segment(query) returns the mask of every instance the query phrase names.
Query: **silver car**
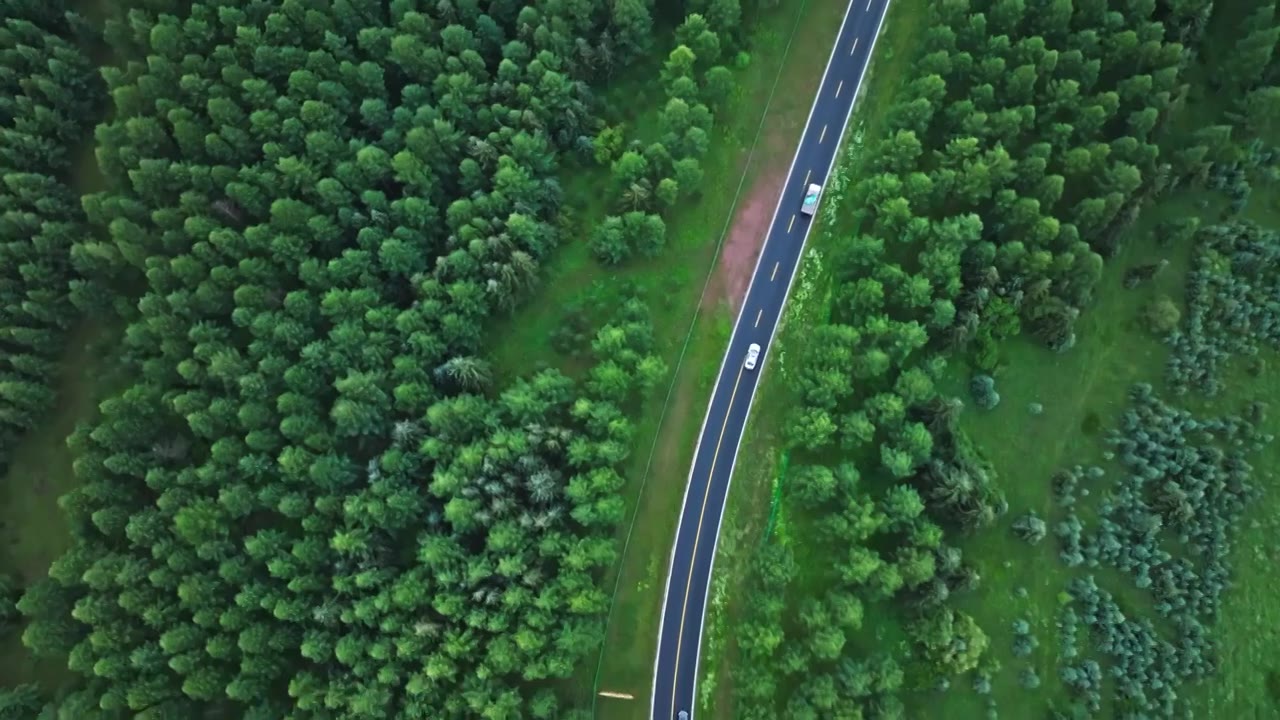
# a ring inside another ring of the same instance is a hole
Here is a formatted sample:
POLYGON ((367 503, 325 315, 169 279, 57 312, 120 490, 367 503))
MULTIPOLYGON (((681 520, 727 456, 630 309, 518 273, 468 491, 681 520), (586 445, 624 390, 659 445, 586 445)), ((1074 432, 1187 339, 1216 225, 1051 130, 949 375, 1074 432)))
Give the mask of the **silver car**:
POLYGON ((751 343, 748 348, 744 365, 746 370, 754 370, 756 366, 758 357, 762 347, 756 343, 751 343))
POLYGON ((681 709, 678 714, 678 720, 689 720, 689 716, 687 712, 681 709))
POLYGON ((810 184, 805 194, 801 209, 802 213, 810 216, 814 215, 819 199, 822 190, 822 186, 817 184, 810 184))

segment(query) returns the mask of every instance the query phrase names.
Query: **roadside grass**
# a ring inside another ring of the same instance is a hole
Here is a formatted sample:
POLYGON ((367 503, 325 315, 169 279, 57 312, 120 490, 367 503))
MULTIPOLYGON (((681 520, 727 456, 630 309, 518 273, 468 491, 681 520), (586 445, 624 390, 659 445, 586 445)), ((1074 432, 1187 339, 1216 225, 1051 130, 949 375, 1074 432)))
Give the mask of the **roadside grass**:
MULTIPOLYGON (((780 472, 783 444, 782 423, 795 398, 786 381, 788 354, 804 347, 806 328, 827 316, 831 280, 821 260, 826 249, 857 231, 857 208, 844 206, 829 192, 825 202, 836 207, 833 211, 824 210, 809 239, 783 322, 775 338, 739 453, 718 549, 699 677, 699 708, 716 719, 736 717, 732 701, 733 671, 737 658, 730 634, 743 612, 743 588, 755 552, 762 542, 795 543, 802 567, 812 558, 804 555, 805 520, 786 507, 772 508, 774 483, 786 481, 780 472), (764 536, 772 509, 775 523, 768 537, 764 536)), ((886 115, 896 93, 910 73, 916 47, 928 17, 925 0, 895 0, 891 4, 846 135, 832 178, 843 175, 847 184, 859 175, 863 148, 875 145, 884 135, 886 115)), ((851 644, 870 650, 873 642, 895 642, 901 632, 895 627, 877 622, 873 608, 869 608, 864 638, 850 638, 851 644)))

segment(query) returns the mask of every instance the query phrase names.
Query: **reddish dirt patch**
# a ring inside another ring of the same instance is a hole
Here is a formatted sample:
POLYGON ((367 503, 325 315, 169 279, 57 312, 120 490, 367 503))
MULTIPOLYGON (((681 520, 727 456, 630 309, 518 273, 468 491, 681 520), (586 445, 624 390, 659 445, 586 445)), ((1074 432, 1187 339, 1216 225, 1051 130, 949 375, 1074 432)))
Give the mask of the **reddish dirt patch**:
MULTIPOLYGON (((743 201, 738 206, 717 262, 717 266, 707 293, 703 300, 704 306, 713 306, 726 301, 735 317, 743 301, 787 174, 787 167, 771 167, 763 170, 751 183, 743 201)), ((769 148, 765 152, 773 156, 778 155, 769 148)))

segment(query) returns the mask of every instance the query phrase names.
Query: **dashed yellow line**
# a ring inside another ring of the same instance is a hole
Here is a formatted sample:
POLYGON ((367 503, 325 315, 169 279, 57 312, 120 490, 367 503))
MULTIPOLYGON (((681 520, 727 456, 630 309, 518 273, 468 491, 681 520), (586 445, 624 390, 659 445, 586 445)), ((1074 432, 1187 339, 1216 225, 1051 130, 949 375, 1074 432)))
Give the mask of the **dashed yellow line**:
POLYGON ((678 683, 673 681, 678 677, 681 655, 681 649, 694 564, 696 562, 698 545, 701 537, 701 531, 709 498, 711 483, 721 447, 736 395, 744 369, 740 364, 738 373, 728 406, 725 411, 723 425, 713 455, 711 467, 708 473, 702 505, 695 534, 693 550, 690 556, 689 573, 686 582, 686 590, 683 603, 677 638, 677 645, 673 670, 672 707, 675 707, 675 699, 678 683))

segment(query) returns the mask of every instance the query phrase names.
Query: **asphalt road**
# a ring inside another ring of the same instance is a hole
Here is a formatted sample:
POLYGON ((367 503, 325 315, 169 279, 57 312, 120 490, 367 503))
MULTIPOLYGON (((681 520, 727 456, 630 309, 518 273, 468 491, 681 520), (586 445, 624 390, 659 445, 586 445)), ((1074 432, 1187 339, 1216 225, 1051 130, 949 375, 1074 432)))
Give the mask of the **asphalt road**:
POLYGON ((673 720, 682 709, 692 718, 705 611, 723 511, 741 438, 762 371, 810 229, 812 219, 800 213, 803 196, 810 181, 825 185, 890 0, 850 0, 804 130, 726 352, 700 434, 676 533, 664 596, 650 714, 654 720, 673 720), (755 371, 743 368, 749 344, 760 343, 762 350, 755 371))

